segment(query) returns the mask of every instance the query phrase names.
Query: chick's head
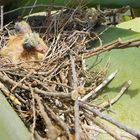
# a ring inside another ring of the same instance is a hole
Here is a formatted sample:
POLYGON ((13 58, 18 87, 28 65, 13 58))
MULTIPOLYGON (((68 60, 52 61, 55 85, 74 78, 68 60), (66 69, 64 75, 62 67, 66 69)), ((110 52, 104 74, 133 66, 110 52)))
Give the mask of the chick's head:
POLYGON ((22 22, 17 22, 15 25, 15 29, 16 33, 23 34, 27 33, 31 33, 32 31, 30 25, 25 21, 20 21, 22 22))
POLYGON ((28 51, 36 51, 40 53, 45 53, 45 49, 43 45, 45 44, 42 45, 42 41, 43 41, 40 37, 38 33, 32 32, 34 33, 28 33, 24 36, 23 41, 23 48, 28 51))

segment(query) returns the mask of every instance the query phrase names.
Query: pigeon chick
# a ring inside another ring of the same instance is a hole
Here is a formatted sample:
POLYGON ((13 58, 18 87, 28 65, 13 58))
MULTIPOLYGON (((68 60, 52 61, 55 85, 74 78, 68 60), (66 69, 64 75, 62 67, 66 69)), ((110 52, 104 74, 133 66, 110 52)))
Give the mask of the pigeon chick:
MULTIPOLYGON (((31 61, 40 60, 44 58, 45 52, 47 52, 48 48, 44 41, 43 40, 39 35, 40 34, 31 31, 29 27, 28 27, 22 26, 26 24, 22 24, 21 28, 19 25, 22 23, 20 23, 14 28, 20 27, 16 35, 10 37, 8 42, 7 46, 3 48, 0 50, 0 54, 1 56, 6 58, 10 60, 11 62, 16 64, 17 63, 25 61, 31 61), (27 29, 29 30, 25 29, 25 28, 29 28, 27 29), (23 27, 25 27, 24 30, 23 27)), ((26 25, 28 25, 27 23, 26 25)))

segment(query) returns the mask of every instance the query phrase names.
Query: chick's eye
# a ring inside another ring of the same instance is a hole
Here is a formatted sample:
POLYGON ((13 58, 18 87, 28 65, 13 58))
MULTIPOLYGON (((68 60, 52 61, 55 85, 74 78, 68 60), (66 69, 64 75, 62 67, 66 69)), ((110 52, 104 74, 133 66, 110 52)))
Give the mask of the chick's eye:
POLYGON ((24 49, 28 50, 32 50, 33 47, 28 43, 24 43, 23 46, 24 49))
POLYGON ((15 30, 16 32, 20 32, 20 30, 21 30, 19 26, 17 26, 19 25, 15 26, 15 30))

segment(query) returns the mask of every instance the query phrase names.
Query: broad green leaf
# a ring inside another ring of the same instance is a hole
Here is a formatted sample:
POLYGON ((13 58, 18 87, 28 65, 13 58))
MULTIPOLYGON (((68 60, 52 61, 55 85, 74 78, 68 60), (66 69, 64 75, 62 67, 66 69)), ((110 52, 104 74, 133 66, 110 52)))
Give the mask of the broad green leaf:
POLYGON ((21 120, 13 109, 9 104, 6 99, 5 96, 4 97, 0 91, 0 140, 30 140, 30 136, 28 131, 27 129, 21 120))
MULTIPOLYGON (((128 90, 121 98, 118 102, 113 105, 111 109, 116 113, 110 113, 114 118, 130 127, 131 127, 140 131, 140 125, 139 121, 140 115, 140 111, 138 111, 140 107, 139 100, 140 102, 140 62, 139 64, 140 58, 140 48, 130 48, 128 49, 118 49, 103 53, 98 58, 103 60, 101 64, 99 65, 105 65, 105 64, 109 58, 111 62, 111 64, 108 73, 111 73, 117 70, 118 70, 118 73, 116 77, 107 87, 102 93, 102 95, 98 98, 105 96, 106 94, 106 99, 115 97, 120 90, 121 89, 121 85, 127 80, 131 80, 132 84, 128 90)), ((133 31, 127 30, 125 29, 131 29, 136 31, 140 31, 139 17, 138 19, 134 19, 134 20, 119 24, 118 27, 123 28, 121 29, 117 29, 111 28, 102 34, 101 38, 105 44, 119 37, 123 39, 129 39, 137 37, 139 37, 139 33, 133 31)), ((94 57, 87 60, 87 64, 89 65, 95 61, 94 57)), ((104 136, 99 138, 99 140, 106 140, 110 139, 111 140, 112 139, 104 136)))
POLYGON ((135 19, 125 22, 123 22, 118 25, 117 26, 117 27, 130 30, 138 32, 140 32, 140 18, 135 18, 135 19))
MULTIPOLYGON (((119 38, 123 41, 129 40, 132 39, 140 38, 140 33, 135 31, 127 30, 130 28, 125 29, 124 27, 124 30, 122 25, 122 28, 113 27, 104 26, 100 26, 98 27, 93 31, 99 34, 101 35, 99 36, 101 39, 103 44, 106 44, 114 41, 118 39, 119 38)), ((99 44, 99 40, 97 40, 96 43, 94 41, 93 47, 96 46, 100 45, 99 44)), ((119 27, 119 25, 117 26, 119 27)), ((129 24, 129 21, 128 22, 129 24)), ((121 27, 121 24, 120 25, 121 27)))

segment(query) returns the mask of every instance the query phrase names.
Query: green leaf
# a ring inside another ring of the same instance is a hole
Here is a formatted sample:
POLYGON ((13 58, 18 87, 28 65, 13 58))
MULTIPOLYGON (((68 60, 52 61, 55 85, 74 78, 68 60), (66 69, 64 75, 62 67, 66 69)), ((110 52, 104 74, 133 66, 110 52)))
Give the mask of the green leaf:
POLYGON ((3 96, 1 92, 0 93, 0 140, 30 140, 30 136, 28 131, 27 129, 21 120, 13 109, 9 104, 6 99, 4 95, 3 96))
MULTIPOLYGON (((123 41, 127 41, 127 40, 140 38, 140 33, 138 32, 137 32, 130 30, 116 27, 100 26, 98 28, 97 26, 94 30, 94 32, 98 33, 103 45, 107 44, 116 40, 120 38, 123 41)), ((99 40, 97 40, 91 43, 91 45, 92 47, 96 47, 100 45, 100 44, 99 40)))
MULTIPOLYGON (((109 58, 111 62, 111 64, 108 73, 111 73, 117 70, 118 70, 118 72, 117 76, 106 88, 102 93, 101 97, 105 95, 109 95, 106 97, 107 101, 109 96, 109 100, 110 99, 116 96, 119 91, 120 91, 121 87, 121 86, 125 81, 130 80, 132 81, 132 84, 128 90, 121 98, 119 101, 112 106, 111 110, 112 110, 116 113, 112 113, 108 114, 111 115, 119 121, 125 124, 130 127, 140 130, 139 117, 140 119, 140 112, 138 111, 140 107, 139 100, 140 102, 140 77, 139 79, 140 71, 140 62, 139 64, 140 58, 140 48, 129 48, 125 49, 118 49, 107 52, 104 53, 99 56, 99 59, 102 59, 102 63, 100 65, 102 66, 106 64, 109 58)), ((116 26, 120 28, 111 28, 102 34, 101 38, 105 44, 116 39, 120 37, 123 39, 131 39, 139 36, 140 33, 136 32, 133 32, 136 31, 140 31, 140 20, 139 18, 120 24, 116 26), (135 31, 131 31, 125 29, 130 29, 134 30, 135 31)), ((90 65, 95 61, 94 57, 87 59, 87 64, 90 65)), ((102 138, 99 138, 99 140, 106 140, 111 139, 103 136, 102 138)))
POLYGON ((117 25, 117 27, 124 29, 126 29, 131 30, 136 32, 140 32, 140 18, 135 18, 135 19, 125 22, 123 22, 117 25))

